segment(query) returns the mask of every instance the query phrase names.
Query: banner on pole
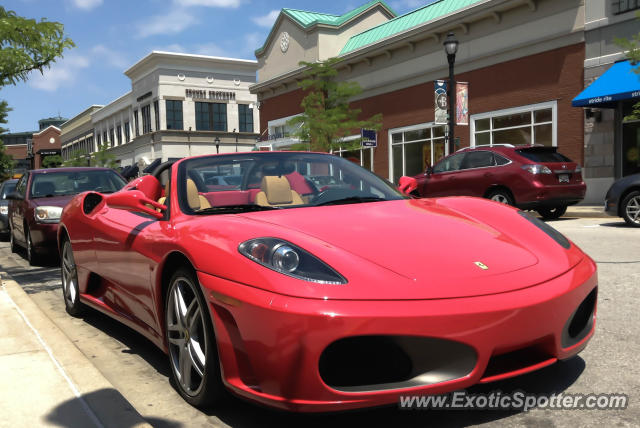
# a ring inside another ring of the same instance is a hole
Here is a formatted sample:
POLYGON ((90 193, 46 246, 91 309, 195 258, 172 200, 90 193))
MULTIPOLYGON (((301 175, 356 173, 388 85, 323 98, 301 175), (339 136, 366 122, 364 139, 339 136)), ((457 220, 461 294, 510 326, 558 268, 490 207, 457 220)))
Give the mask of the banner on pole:
POLYGON ((469 116, 468 93, 468 82, 456 82, 456 125, 469 125, 469 116))
POLYGON ((435 94, 435 113, 434 124, 447 124, 447 111, 448 107, 447 88, 447 82, 444 80, 434 80, 435 94))

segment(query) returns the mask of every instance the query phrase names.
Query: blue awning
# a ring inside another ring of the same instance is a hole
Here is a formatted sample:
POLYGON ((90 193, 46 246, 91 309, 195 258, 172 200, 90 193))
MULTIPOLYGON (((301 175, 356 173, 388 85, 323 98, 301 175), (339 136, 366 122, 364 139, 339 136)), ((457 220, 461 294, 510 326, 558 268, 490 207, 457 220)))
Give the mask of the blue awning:
POLYGON ((572 100, 572 106, 577 107, 599 106, 621 100, 636 98, 640 98, 640 75, 635 72, 640 66, 638 65, 632 66, 629 61, 623 61, 614 64, 604 73, 572 100))

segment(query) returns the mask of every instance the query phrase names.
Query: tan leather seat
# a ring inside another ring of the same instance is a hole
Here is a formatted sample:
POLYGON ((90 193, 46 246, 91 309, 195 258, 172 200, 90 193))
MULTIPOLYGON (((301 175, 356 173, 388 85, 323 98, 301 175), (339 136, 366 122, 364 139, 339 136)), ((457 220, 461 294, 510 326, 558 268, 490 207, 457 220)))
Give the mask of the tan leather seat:
POLYGON ((290 184, 286 177, 282 176, 263 176, 261 183, 261 190, 256 196, 255 201, 257 205, 266 206, 302 205, 304 203, 300 195, 295 191, 291 189, 290 184))
POLYGON ((210 208, 211 206, 208 200, 204 196, 200 195, 196 186, 195 182, 191 179, 187 179, 187 196, 189 207, 193 210, 197 211, 203 209, 210 208))
POLYGON ((167 198, 168 198, 170 189, 170 181, 167 181, 167 182, 165 186, 165 196, 160 197, 157 202, 164 205, 167 198))

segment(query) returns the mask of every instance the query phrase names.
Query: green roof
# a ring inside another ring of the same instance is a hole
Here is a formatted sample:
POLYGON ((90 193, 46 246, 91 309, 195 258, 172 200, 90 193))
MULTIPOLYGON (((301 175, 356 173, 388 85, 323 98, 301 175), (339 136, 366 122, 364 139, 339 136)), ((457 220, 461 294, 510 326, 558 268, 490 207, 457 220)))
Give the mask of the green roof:
POLYGON ((407 30, 456 11, 470 6, 484 0, 439 0, 411 12, 392 19, 384 23, 353 36, 349 39, 339 54, 341 55, 354 51, 363 47, 407 30))
POLYGON ((321 24, 333 26, 339 26, 368 9, 377 4, 383 4, 387 9, 393 13, 392 9, 381 0, 373 0, 357 8, 342 15, 337 15, 305 11, 293 9, 285 8, 282 9, 282 13, 286 14, 302 26, 306 28, 317 24, 321 24))
MULTIPOLYGON (((383 0, 372 0, 367 3, 342 15, 337 15, 284 8, 281 10, 281 14, 285 14, 305 29, 319 24, 338 27, 372 7, 378 4, 383 5, 394 17, 396 14, 383 0)), ((254 52, 259 55, 264 49, 266 44, 275 28, 275 25, 272 29, 263 46, 254 52)))

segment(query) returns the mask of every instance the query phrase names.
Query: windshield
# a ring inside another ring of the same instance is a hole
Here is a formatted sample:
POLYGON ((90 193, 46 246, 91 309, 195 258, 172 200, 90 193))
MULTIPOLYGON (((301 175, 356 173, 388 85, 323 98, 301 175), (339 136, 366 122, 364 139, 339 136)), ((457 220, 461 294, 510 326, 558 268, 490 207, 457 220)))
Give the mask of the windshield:
POLYGON ((10 181, 12 182, 6 181, 2 187, 2 189, 0 197, 2 199, 6 199, 7 195, 14 191, 17 183, 17 181, 10 181))
POLYGON ((253 152, 249 153, 200 157, 184 161, 180 165, 178 173, 179 186, 178 192, 181 209, 189 214, 209 214, 265 210, 384 201, 406 198, 389 183, 357 165, 340 157, 328 154, 300 152, 253 152))
POLYGON ((32 180, 30 194, 32 199, 38 198, 58 196, 72 195, 87 191, 95 191, 103 193, 112 193, 122 188, 127 183, 119 175, 112 170, 88 170, 84 171, 67 171, 39 173, 35 173, 32 180))

